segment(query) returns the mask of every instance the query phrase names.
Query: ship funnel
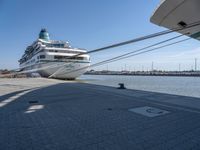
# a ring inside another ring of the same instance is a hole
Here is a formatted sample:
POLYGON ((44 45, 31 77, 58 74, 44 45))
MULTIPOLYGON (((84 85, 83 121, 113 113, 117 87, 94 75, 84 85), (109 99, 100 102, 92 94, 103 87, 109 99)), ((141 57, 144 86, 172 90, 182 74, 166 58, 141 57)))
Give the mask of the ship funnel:
POLYGON ((39 39, 46 40, 44 41, 49 41, 50 39, 49 34, 46 29, 42 29, 39 34, 39 39))

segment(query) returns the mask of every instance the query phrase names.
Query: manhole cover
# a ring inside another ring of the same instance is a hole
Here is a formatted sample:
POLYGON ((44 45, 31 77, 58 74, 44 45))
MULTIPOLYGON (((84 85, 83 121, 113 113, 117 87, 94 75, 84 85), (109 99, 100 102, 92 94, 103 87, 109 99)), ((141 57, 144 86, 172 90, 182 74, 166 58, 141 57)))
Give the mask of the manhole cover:
POLYGON ((146 106, 142 107, 141 107, 129 109, 129 111, 134 112, 138 114, 140 114, 144 116, 150 117, 154 117, 167 114, 171 112, 157 108, 146 106))

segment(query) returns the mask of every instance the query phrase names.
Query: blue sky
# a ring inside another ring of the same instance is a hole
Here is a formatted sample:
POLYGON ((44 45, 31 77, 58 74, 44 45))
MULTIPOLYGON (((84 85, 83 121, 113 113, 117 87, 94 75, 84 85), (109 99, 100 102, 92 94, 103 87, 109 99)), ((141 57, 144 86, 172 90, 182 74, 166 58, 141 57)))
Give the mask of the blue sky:
MULTIPOLYGON (((91 50, 118 42, 125 41, 134 38, 164 30, 165 29, 152 24, 149 20, 155 8, 158 4, 159 0, 107 0, 0 0, 0 68, 18 68, 18 61, 27 46, 37 39, 40 29, 45 28, 50 32, 51 39, 68 41, 75 47, 79 47, 91 50)), ((200 42, 191 39, 190 41, 177 45, 146 54, 120 61, 96 68, 94 69, 106 69, 107 67, 112 70, 122 70, 126 64, 127 69, 136 70, 149 70, 151 67, 151 63, 153 60, 155 69, 178 70, 179 63, 181 65, 181 69, 191 69, 194 65, 194 59, 196 58, 200 60, 200 42)), ((92 64, 93 63, 125 53, 158 41, 179 34, 173 34, 171 35, 158 38, 112 49, 91 55, 92 64)))

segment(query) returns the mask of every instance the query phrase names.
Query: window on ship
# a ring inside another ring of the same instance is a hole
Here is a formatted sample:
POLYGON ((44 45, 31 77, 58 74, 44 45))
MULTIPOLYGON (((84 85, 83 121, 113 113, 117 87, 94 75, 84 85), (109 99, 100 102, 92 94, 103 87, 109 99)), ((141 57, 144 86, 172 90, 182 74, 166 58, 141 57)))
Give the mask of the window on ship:
POLYGON ((69 59, 80 60, 84 60, 84 57, 76 57, 76 58, 68 56, 60 56, 56 55, 55 54, 54 59, 63 59, 61 60, 65 59, 69 59))
POLYGON ((45 55, 40 55, 40 59, 45 59, 45 55))

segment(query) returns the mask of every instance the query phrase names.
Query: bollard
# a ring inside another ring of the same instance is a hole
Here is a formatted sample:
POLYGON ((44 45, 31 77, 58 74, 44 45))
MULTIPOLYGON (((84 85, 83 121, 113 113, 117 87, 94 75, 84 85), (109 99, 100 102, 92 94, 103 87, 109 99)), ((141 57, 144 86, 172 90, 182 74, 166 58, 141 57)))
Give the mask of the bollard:
POLYGON ((119 85, 118 89, 126 89, 124 85, 124 83, 120 83, 117 85, 119 85))

